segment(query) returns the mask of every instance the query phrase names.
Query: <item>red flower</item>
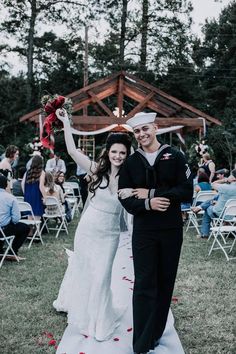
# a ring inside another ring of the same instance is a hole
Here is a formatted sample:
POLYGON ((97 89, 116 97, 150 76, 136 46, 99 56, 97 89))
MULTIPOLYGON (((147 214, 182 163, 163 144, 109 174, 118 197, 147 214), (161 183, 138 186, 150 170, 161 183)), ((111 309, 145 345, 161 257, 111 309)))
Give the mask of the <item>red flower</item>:
POLYGON ((133 329, 132 328, 128 328, 127 331, 127 332, 131 332, 133 329))
POLYGON ((172 297, 172 302, 177 303, 178 303, 178 298, 176 297, 172 297))
POLYGON ((46 333, 47 338, 53 338, 53 334, 51 333, 47 333, 46 331, 45 335, 46 333))
POLYGON ((57 109, 62 107, 65 101, 65 97, 63 96, 59 96, 49 103, 48 101, 44 107, 45 111, 48 115, 45 120, 43 124, 43 130, 40 139, 41 142, 44 147, 49 149, 54 148, 53 127, 54 126, 58 128, 62 128, 63 125, 61 121, 57 118, 56 113, 55 113, 57 109))
POLYGON ((50 346, 55 346, 56 344, 56 340, 52 339, 48 342, 49 347, 50 346))

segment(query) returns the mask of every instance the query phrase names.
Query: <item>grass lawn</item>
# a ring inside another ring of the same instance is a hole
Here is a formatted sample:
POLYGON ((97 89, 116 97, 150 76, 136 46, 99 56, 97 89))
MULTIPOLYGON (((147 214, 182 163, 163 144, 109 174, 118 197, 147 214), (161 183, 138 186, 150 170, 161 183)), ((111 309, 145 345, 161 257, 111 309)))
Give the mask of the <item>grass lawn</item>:
MULTIPOLYGON (((24 354, 55 353, 55 348, 47 343, 53 338, 58 342, 66 326, 66 316, 58 313, 52 308, 52 303, 56 296, 65 270, 67 261, 63 247, 71 248, 77 221, 74 221, 70 227, 69 237, 62 233, 56 241, 53 235, 44 235, 45 245, 33 244, 30 250, 23 248, 19 254, 28 258, 19 264, 6 261, 0 271, 1 284, 0 291, 0 309, 1 317, 0 354, 24 354)), ((235 261, 227 262, 222 253, 215 251, 211 257, 207 258, 207 252, 209 245, 208 241, 196 239, 195 235, 188 233, 185 237, 174 296, 179 300, 171 306, 176 319, 176 327, 187 354, 236 354, 234 321, 235 317, 235 298, 236 294, 235 277, 235 261)))

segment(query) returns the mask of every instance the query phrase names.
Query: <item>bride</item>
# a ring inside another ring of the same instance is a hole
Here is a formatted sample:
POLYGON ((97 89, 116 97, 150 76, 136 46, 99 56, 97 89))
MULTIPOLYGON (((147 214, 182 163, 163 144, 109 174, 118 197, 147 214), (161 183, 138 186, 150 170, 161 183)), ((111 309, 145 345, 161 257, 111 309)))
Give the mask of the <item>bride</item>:
POLYGON ((128 135, 121 133, 113 133, 108 136, 105 149, 101 154, 97 164, 91 161, 82 153, 77 150, 71 132, 68 117, 65 111, 57 110, 57 117, 63 122, 65 139, 68 152, 76 163, 91 175, 92 181, 89 188, 92 195, 88 206, 81 218, 77 228, 74 243, 74 254, 70 257, 68 268, 65 274, 57 299, 53 304, 57 311, 64 311, 68 313, 68 323, 76 327, 79 333, 93 337, 98 341, 108 340, 118 325, 122 312, 114 307, 110 285, 111 281, 112 266, 119 242, 120 231, 119 226, 119 218, 122 208, 117 196, 119 169, 130 152, 131 143, 128 135))

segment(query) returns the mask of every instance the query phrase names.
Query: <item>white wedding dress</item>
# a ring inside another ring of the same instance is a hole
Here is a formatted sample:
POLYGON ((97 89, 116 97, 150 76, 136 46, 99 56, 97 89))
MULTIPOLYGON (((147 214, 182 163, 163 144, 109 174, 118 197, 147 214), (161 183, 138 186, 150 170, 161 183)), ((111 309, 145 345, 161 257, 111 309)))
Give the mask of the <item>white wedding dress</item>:
MULTIPOLYGON (((98 188, 95 195, 90 201, 87 208, 82 216, 76 231, 74 246, 74 252, 69 252, 68 266, 60 288, 58 297, 53 304, 56 310, 68 313, 68 324, 57 350, 57 354, 76 354, 80 353, 93 354, 132 354, 132 301, 133 271, 131 249, 131 236, 127 233, 122 233, 120 238, 120 232, 119 221, 122 208, 116 194, 112 193, 109 188, 102 189, 98 188)), ((174 327, 173 317, 170 310, 165 331, 157 351, 152 353, 165 354, 183 354, 184 352, 174 327)))

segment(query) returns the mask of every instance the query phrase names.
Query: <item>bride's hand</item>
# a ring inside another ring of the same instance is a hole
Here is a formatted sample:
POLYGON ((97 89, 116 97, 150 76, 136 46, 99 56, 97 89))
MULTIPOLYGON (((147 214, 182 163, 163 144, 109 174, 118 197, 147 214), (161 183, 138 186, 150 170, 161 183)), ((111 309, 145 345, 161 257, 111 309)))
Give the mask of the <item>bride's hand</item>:
POLYGON ((65 109, 61 108, 60 108, 56 110, 56 115, 58 119, 64 123, 67 122, 69 122, 69 118, 67 113, 65 109))
POLYGON ((119 190, 118 191, 118 195, 121 199, 125 199, 132 196, 133 194, 133 189, 131 188, 124 188, 119 190))
POLYGON ((149 192, 149 190, 144 188, 137 188, 133 190, 133 194, 136 198, 140 199, 144 199, 148 198, 149 192))

